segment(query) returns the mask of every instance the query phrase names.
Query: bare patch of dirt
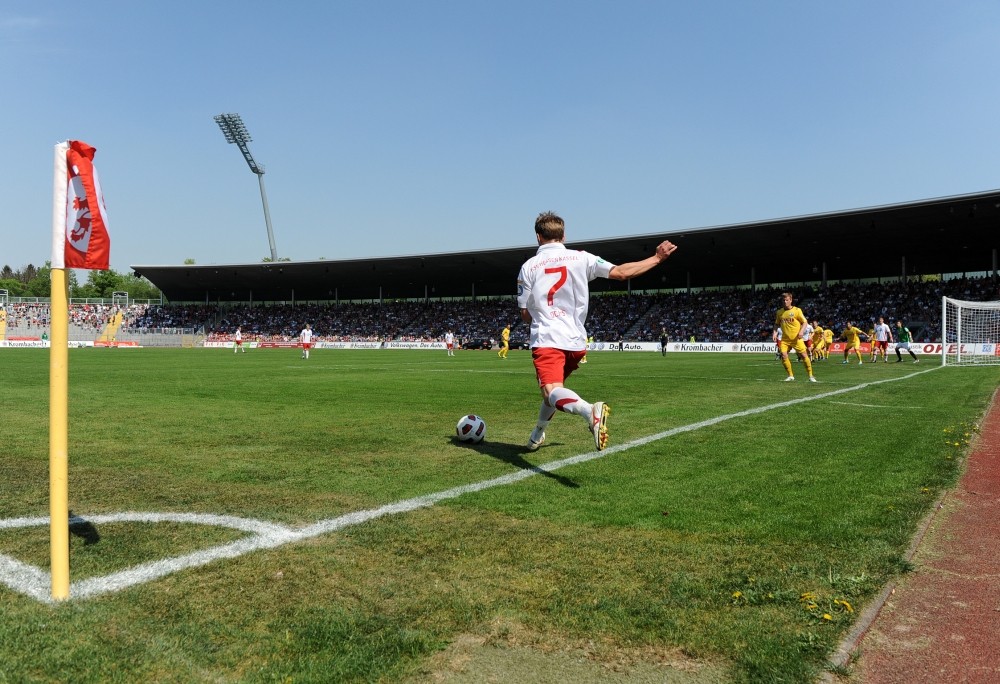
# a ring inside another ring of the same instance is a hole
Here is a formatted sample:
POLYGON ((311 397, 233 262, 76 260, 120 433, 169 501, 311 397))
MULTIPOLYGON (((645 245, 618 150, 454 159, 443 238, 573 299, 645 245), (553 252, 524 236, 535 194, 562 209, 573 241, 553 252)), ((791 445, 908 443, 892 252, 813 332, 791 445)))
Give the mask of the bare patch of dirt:
POLYGON ((410 684, 426 683, 455 684, 525 682, 540 684, 563 684, 568 681, 577 684, 716 684, 728 681, 725 666, 688 657, 679 650, 644 648, 622 648, 606 642, 560 640, 552 636, 534 633, 509 620, 495 620, 488 635, 461 635, 445 650, 429 659, 419 673, 406 680, 410 684))

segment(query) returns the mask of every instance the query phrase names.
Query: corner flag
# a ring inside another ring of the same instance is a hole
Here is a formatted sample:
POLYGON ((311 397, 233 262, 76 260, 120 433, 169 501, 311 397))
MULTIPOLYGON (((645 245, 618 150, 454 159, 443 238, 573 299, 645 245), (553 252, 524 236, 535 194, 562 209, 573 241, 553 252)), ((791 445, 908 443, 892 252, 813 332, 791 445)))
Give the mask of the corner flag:
POLYGON ((110 245, 103 195, 93 160, 96 149, 81 141, 68 141, 56 145, 54 163, 51 280, 50 397, 50 521, 51 593, 54 600, 69 599, 68 435, 68 281, 65 268, 104 270, 109 269, 110 245))
POLYGON ((82 141, 68 141, 56 145, 54 180, 54 193, 53 234, 51 268, 72 268, 96 270, 105 270, 109 268, 110 254, 110 240, 107 224, 107 214, 98 174, 93 162, 96 149, 82 141))

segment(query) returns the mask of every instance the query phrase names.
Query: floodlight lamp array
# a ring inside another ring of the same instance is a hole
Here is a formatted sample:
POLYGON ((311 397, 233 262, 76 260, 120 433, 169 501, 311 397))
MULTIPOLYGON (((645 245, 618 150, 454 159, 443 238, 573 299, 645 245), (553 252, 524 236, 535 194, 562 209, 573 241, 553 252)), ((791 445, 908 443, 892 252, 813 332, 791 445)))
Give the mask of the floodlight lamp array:
POLYGON ((214 119, 224 135, 227 142, 233 144, 244 144, 253 140, 249 133, 239 114, 232 113, 216 115, 214 119))

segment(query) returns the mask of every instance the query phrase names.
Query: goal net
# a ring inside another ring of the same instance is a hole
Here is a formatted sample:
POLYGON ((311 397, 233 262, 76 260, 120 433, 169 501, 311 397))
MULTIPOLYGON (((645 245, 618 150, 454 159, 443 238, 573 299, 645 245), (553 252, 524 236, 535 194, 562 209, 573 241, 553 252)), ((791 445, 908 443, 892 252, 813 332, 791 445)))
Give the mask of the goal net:
POLYGON ((942 297, 942 365, 1000 365, 1000 308, 1000 301, 977 302, 957 300, 947 297, 942 297))

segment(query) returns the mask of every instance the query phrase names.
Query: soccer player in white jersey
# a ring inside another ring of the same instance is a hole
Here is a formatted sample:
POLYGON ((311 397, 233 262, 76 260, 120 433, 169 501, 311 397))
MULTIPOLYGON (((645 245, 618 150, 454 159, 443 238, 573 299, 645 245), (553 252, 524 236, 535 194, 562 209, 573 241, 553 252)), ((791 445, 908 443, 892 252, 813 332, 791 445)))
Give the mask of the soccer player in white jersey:
POLYGON ((814 329, 811 323, 807 320, 800 330, 800 336, 805 345, 807 355, 811 361, 813 358, 813 351, 812 338, 814 329))
POLYGON ((888 344, 894 341, 891 329, 885 322, 885 318, 880 316, 874 330, 875 338, 872 344, 874 358, 877 363, 877 355, 881 355, 883 363, 888 362, 887 355, 888 344))
POLYGON ((535 227, 538 249, 536 255, 524 263, 519 272, 517 299, 523 321, 530 325, 530 347, 542 398, 537 424, 530 434, 527 448, 534 452, 545 440, 545 429, 557 410, 581 416, 586 421, 598 450, 603 450, 608 444, 607 418, 611 407, 603 402, 588 403, 563 384, 587 352, 587 334, 584 326, 589 306, 589 281, 599 277, 624 281, 647 272, 669 257, 678 248, 667 240, 659 244, 654 255, 640 261, 614 265, 588 252, 571 250, 565 248, 565 223, 561 217, 546 211, 537 217, 535 227))
POLYGON ((308 360, 312 343, 313 332, 309 323, 306 323, 304 328, 300 333, 300 341, 302 348, 302 358, 308 360))
POLYGON ((445 335, 445 340, 447 352, 447 356, 454 356, 454 335, 452 331, 448 330, 445 335))

